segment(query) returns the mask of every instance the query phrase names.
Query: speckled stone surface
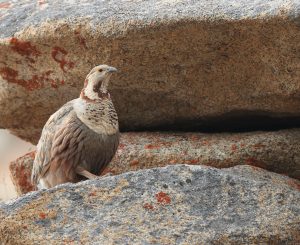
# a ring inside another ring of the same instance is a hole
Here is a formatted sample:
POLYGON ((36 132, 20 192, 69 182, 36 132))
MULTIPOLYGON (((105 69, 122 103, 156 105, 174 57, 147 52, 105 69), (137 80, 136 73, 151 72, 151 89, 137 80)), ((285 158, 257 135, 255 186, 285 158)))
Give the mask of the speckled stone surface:
MULTIPOLYGON (((259 167, 293 177, 300 180, 300 129, 291 129, 273 132, 258 132, 234 134, 225 133, 221 134, 179 133, 122 133, 119 148, 113 160, 104 171, 102 175, 109 173, 114 175, 134 170, 144 169, 168 165, 181 164, 206 165, 221 168, 225 168, 237 165, 241 165, 245 164, 259 167)), ((34 189, 30 182, 30 174, 32 167, 34 152, 18 159, 10 164, 11 175, 19 195, 27 192, 34 189)))
POLYGON ((98 0, 88 1, 62 1, 33 0, 29 1, 0 1, 0 127, 9 129, 22 138, 37 143, 42 127, 51 114, 67 101, 77 97, 87 73, 96 64, 106 63, 117 67, 121 72, 111 80, 111 93, 118 112, 122 130, 134 130, 165 125, 197 125, 209 118, 221 118, 225 115, 262 115, 280 117, 300 117, 300 76, 299 63, 300 37, 299 24, 300 2, 296 0, 253 0, 211 0, 197 1, 193 0, 107 1, 98 0))
POLYGON ((220 170, 208 167, 187 165, 176 165, 162 168, 132 172, 116 176, 104 177, 96 180, 82 182, 78 184, 65 184, 52 189, 30 193, 20 198, 7 203, 0 203, 0 242, 6 244, 50 244, 71 244, 213 244, 296 244, 300 242, 299 232, 300 224, 300 201, 299 182, 255 167, 241 166, 220 170))
POLYGON ((22 157, 15 160, 14 162, 10 163, 9 167, 11 178, 12 179, 16 190, 18 194, 26 193, 35 189, 31 182, 31 174, 33 162, 35 154, 35 152, 30 152, 22 157))

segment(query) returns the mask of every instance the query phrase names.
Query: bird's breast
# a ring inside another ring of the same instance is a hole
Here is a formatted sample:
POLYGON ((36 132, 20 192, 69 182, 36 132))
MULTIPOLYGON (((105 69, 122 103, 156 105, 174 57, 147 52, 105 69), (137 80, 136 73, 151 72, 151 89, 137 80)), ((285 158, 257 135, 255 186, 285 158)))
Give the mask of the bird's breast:
POLYGON ((78 118, 89 128, 98 134, 111 135, 116 134, 119 130, 118 117, 112 102, 108 100, 103 102, 99 101, 99 103, 88 103, 87 101, 78 99, 74 104, 74 109, 78 118))

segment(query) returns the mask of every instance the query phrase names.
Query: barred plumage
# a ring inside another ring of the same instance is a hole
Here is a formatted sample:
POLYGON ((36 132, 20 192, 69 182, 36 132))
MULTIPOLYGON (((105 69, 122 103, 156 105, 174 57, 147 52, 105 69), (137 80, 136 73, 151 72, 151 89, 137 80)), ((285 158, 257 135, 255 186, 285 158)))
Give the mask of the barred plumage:
POLYGON ((49 188, 61 183, 70 182, 76 182, 88 178, 93 178, 99 174, 112 159, 117 149, 119 141, 118 117, 107 89, 108 84, 111 74, 117 70, 106 65, 101 65, 92 69, 87 77, 82 91, 80 97, 65 104, 49 118, 43 129, 41 137, 38 144, 32 172, 32 182, 36 184, 41 188, 49 188))

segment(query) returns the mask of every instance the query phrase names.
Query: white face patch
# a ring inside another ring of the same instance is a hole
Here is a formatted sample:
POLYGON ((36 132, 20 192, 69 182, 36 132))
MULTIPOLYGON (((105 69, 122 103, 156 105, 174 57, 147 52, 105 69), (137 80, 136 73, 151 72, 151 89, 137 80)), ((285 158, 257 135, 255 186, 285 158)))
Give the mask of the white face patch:
POLYGON ((88 83, 86 87, 84 88, 84 92, 85 96, 91 100, 94 100, 99 99, 98 92, 94 92, 94 87, 92 83, 88 81, 88 83))
POLYGON ((112 72, 110 71, 116 71, 116 69, 112 67, 110 67, 106 65, 103 65, 93 68, 86 78, 86 82, 85 86, 83 90, 86 97, 91 100, 95 100, 99 96, 98 93, 107 93, 107 89, 112 72))

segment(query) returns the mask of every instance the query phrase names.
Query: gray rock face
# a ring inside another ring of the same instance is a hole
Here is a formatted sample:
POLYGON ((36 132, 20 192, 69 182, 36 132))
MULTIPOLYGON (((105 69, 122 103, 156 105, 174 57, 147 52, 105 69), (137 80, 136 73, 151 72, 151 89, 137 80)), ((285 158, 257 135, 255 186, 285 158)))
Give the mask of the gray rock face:
POLYGON ((300 99, 300 72, 298 68, 300 43, 299 21, 300 5, 298 0, 248 1, 227 0, 185 1, 103 1, 99 0, 78 2, 68 1, 31 1, 8 2, 0 4, 0 127, 11 129, 18 136, 36 143, 40 135, 41 129, 48 117, 64 103, 78 96, 87 72, 96 64, 106 63, 116 67, 122 72, 112 81, 111 91, 118 113, 122 130, 132 130, 181 123, 185 125, 197 125, 209 118, 223 118, 225 114, 236 115, 246 115, 250 112, 254 115, 300 117, 300 99))
POLYGON ((42 244, 48 241, 57 243, 122 244, 256 244, 296 244, 300 242, 299 232, 300 224, 300 201, 299 182, 292 179, 249 166, 240 166, 222 170, 207 167, 183 165, 176 165, 167 167, 140 171, 83 182, 76 184, 65 184, 52 189, 30 193, 12 202, 0 204, 0 242, 7 244, 30 244, 34 243, 42 244))
MULTIPOLYGON (((245 164, 263 168, 275 172, 287 175, 300 180, 300 129, 291 129, 272 132, 259 132, 228 134, 229 133, 217 134, 185 133, 149 133, 123 133, 121 136, 120 144, 115 156, 108 166, 102 173, 103 176, 108 173, 117 174, 128 172, 134 170, 166 166, 167 165, 182 164, 205 165, 221 168, 227 168, 232 166, 245 164)), ((34 189, 30 179, 35 152, 31 152, 10 163, 10 173, 18 194, 24 194, 34 189)))

